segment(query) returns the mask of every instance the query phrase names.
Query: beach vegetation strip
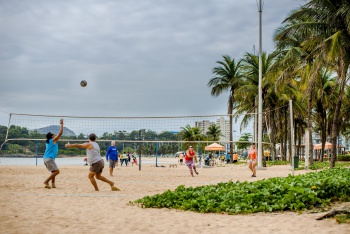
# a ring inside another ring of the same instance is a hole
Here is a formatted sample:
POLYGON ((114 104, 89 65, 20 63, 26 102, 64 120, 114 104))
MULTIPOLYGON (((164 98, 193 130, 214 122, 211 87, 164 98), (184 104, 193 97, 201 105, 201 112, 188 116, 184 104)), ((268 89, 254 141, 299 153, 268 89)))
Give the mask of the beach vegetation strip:
POLYGON ((145 197, 129 203, 133 205, 137 205, 143 208, 167 208, 185 210, 206 213, 245 214, 249 213, 285 211, 299 211, 317 208, 325 208, 333 202, 350 200, 350 168, 334 168, 332 169, 327 169, 317 172, 312 172, 302 175, 272 178, 251 182, 235 182, 231 181, 214 185, 210 185, 195 187, 186 187, 183 185, 178 186, 174 191, 168 190, 163 193, 145 197))

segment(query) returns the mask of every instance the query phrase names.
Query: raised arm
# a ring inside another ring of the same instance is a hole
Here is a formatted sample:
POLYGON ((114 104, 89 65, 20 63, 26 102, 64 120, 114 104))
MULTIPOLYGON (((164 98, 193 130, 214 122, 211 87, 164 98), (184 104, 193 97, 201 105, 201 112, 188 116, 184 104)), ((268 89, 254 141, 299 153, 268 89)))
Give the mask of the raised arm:
POLYGON ((56 143, 59 139, 61 136, 62 135, 64 126, 63 127, 64 124, 63 119, 60 119, 60 129, 58 134, 54 136, 56 137, 53 138, 53 142, 56 143))

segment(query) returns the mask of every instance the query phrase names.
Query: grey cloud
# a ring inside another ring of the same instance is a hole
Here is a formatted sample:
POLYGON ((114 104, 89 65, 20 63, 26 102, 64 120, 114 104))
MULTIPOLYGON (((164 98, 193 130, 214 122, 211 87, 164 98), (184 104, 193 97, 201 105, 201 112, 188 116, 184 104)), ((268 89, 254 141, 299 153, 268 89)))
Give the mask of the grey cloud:
MULTIPOLYGON (((93 115, 150 116, 223 114, 227 113, 227 94, 215 98, 210 95, 210 90, 206 85, 212 76, 212 69, 223 56, 227 54, 239 60, 246 52, 252 52, 253 45, 258 46, 258 15, 256 1, 206 0, 188 0, 166 1, 161 0, 99 1, 68 0, 54 1, 29 0, 25 1, 0 1, 0 75, 1 79, 0 92, 1 103, 0 110, 11 112, 22 112, 38 114, 77 115, 93 115), (92 113, 86 105, 80 105, 78 109, 75 103, 84 104, 88 102, 97 110, 92 113), (83 78, 89 82, 87 88, 80 88, 79 83, 83 78)), ((299 5, 299 1, 283 0, 279 1, 265 1, 263 16, 263 49, 269 51, 273 49, 272 34, 290 10, 299 5)), ((0 124, 5 124, 5 118, 0 111, 0 124)))

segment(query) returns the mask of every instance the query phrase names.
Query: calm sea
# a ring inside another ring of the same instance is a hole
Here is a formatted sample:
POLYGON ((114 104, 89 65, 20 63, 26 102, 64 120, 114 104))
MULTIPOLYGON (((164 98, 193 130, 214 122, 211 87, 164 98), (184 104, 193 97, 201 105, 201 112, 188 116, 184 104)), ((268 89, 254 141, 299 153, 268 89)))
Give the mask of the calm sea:
MULTIPOLYGON (((0 157, 0 166, 3 165, 22 165, 26 166, 35 165, 44 165, 43 160, 42 158, 8 158, 0 157)), ((86 163, 82 160, 85 158, 79 157, 69 157, 65 158, 56 158, 56 162, 58 166, 63 165, 83 165, 86 163)), ((142 164, 155 164, 155 158, 148 158, 142 160, 142 164)), ((160 158, 158 160, 159 165, 160 164, 168 164, 172 162, 164 161, 160 158)))

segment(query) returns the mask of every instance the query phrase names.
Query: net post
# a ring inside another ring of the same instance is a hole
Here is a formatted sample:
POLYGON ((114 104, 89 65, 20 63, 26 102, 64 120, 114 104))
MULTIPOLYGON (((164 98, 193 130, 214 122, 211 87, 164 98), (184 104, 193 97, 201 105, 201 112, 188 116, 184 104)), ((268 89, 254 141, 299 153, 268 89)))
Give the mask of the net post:
POLYGON ((139 141, 140 139, 139 144, 139 151, 138 149, 139 153, 138 151, 139 155, 139 171, 141 171, 141 160, 142 146, 141 130, 139 130, 139 141))
POLYGON ((310 149, 309 138, 309 130, 308 127, 305 131, 305 137, 304 135, 305 143, 304 159, 305 161, 305 170, 308 170, 309 164, 310 149))
POLYGON ((0 149, 1 150, 3 146, 8 140, 8 136, 10 124, 11 119, 12 115, 12 113, 10 113, 9 116, 8 124, 5 138, 4 142, 1 144, 0 149))
POLYGON ((38 164, 38 140, 36 140, 36 167, 38 164))
POLYGON ((198 141, 197 146, 198 158, 198 162, 197 167, 203 167, 201 166, 202 156, 202 148, 201 143, 202 142, 198 141))
POLYGON ((158 163, 158 142, 156 142, 156 165, 154 166, 158 167, 157 161, 158 163))

